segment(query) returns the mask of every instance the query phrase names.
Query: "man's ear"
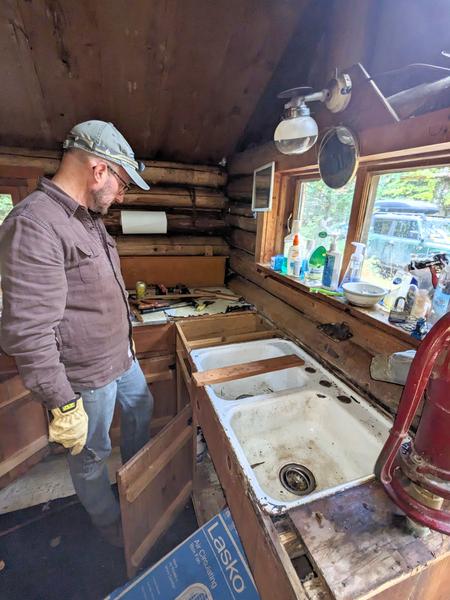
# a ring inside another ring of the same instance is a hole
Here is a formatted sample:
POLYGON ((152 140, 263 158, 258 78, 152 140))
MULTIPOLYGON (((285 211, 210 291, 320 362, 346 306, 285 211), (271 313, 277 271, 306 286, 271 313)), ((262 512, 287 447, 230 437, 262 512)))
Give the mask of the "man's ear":
POLYGON ((94 179, 95 183, 100 183, 104 181, 108 173, 107 164, 103 161, 97 161, 91 165, 94 179))

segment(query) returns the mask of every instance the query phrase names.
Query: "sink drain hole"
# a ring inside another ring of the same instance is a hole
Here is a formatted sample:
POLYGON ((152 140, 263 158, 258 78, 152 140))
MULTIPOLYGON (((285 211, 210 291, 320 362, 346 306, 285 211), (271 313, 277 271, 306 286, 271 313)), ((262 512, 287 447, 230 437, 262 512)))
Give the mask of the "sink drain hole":
POLYGON ((293 463, 289 463, 281 468, 279 476, 281 482, 284 488, 296 495, 303 496, 312 492, 316 487, 316 481, 314 475, 308 468, 303 465, 293 463))

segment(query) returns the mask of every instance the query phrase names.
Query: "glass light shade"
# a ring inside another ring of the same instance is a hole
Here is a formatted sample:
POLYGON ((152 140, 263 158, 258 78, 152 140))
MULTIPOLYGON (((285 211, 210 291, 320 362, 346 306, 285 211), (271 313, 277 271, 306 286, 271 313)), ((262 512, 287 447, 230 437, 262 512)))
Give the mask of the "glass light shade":
POLYGON ((318 137, 318 127, 316 121, 310 116, 300 116, 282 120, 278 125, 275 131, 274 136, 275 145, 280 152, 284 154, 300 154, 305 152, 311 148, 316 142, 318 137))

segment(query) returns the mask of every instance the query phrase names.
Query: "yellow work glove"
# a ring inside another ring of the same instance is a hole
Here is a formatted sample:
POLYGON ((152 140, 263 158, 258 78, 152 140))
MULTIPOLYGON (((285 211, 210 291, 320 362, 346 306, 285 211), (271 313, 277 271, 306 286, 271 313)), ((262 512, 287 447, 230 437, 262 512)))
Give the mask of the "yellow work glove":
POLYGON ((49 426, 49 441, 58 443, 71 450, 71 455, 76 455, 80 453, 84 447, 86 442, 88 430, 88 417, 83 406, 83 399, 80 397, 60 407, 51 410, 53 418, 49 426))

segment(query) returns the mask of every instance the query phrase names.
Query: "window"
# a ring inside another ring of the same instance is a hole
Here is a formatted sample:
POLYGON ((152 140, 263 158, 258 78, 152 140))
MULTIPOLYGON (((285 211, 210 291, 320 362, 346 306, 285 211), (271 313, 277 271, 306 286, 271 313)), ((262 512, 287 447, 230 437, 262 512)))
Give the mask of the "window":
POLYGON ((439 167, 421 168, 398 172, 390 172, 373 176, 372 183, 369 215, 365 223, 362 241, 367 244, 366 255, 363 271, 363 279, 390 288, 394 274, 397 270, 405 267, 410 261, 412 255, 431 256, 439 252, 446 252, 450 257, 450 167, 439 167))
POLYGON ((389 234, 392 228, 393 220, 389 218, 384 215, 374 216, 373 225, 373 233, 385 235, 389 234))
POLYGON ((400 220, 396 221, 395 229, 393 233, 394 237, 404 238, 411 239, 419 239, 419 229, 417 221, 408 219, 409 220, 400 220))
POLYGON ((0 193, 0 224, 2 223, 13 207, 13 203, 11 194, 0 193))
MULTIPOLYGON (((320 232, 325 231, 328 235, 337 234, 337 249, 342 252, 345 245, 353 199, 355 180, 350 181, 345 187, 336 190, 328 187, 320 180, 310 180, 308 181, 300 181, 298 199, 297 217, 300 222, 300 232, 304 238, 318 241, 320 232)), ((325 245, 329 245, 325 239, 325 245)))

